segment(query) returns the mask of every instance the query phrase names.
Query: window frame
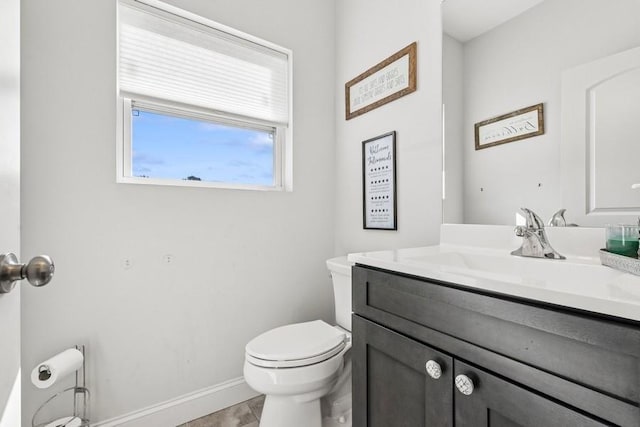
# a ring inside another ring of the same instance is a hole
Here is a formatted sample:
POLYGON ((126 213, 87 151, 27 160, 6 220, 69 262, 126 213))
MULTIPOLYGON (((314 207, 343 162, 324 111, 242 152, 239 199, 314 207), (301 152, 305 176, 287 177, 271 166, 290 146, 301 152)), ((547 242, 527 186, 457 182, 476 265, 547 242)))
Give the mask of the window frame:
POLYGON ((122 92, 119 87, 119 41, 116 45, 116 105, 116 183, 169 186, 214 188, 239 190, 276 191, 293 191, 293 111, 293 51, 275 44, 157 0, 126 0, 157 8, 195 22, 280 52, 287 55, 288 75, 288 124, 284 125, 207 109, 166 100, 122 92), (274 130, 274 163, 273 167, 274 179, 273 186, 225 182, 199 181, 135 177, 132 173, 132 110, 135 105, 143 110, 171 116, 210 122, 220 124, 259 130, 274 130))
POLYGON ((163 102, 142 100, 121 97, 122 138, 119 144, 117 168, 118 172, 117 183, 200 187, 234 189, 277 191, 287 190, 285 183, 285 168, 283 162, 285 156, 287 127, 275 125, 263 122, 232 118, 228 116, 210 112, 206 110, 191 106, 186 107, 164 101, 163 102), (246 184, 218 181, 195 181, 176 179, 138 177, 132 175, 132 151, 133 137, 132 113, 134 109, 175 117, 261 131, 268 131, 274 133, 273 150, 273 172, 274 176, 273 185, 246 184))

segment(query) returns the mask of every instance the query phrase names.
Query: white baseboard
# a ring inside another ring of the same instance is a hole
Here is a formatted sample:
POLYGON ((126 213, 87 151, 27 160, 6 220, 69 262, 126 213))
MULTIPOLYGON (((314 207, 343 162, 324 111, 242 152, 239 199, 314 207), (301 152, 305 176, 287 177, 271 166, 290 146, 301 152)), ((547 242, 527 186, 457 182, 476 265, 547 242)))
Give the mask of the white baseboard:
POLYGON ((174 427, 192 420, 252 398, 259 395, 247 385, 244 378, 240 377, 191 393, 117 417, 91 424, 95 427, 174 427))

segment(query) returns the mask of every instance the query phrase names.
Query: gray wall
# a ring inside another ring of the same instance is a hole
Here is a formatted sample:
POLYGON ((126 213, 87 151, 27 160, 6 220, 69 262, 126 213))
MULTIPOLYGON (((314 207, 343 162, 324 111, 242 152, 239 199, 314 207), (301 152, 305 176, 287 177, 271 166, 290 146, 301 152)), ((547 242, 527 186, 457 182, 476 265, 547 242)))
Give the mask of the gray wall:
MULTIPOLYGON (((640 45, 640 3, 636 0, 618 0, 614 2, 603 2, 599 0, 547 0, 505 24, 464 44, 464 76, 461 84, 464 88, 464 223, 513 224, 516 213, 522 205, 532 208, 546 220, 561 206, 560 109, 561 74, 563 70, 640 45), (545 135, 477 151, 474 148, 474 123, 541 102, 545 104, 545 135)), ((567 220, 571 221, 571 212, 567 212, 567 220)))
POLYGON ((458 41, 443 33, 443 51, 442 100, 445 112, 444 128, 445 152, 445 197, 443 201, 443 223, 462 223, 464 216, 464 202, 463 197, 464 193, 463 142, 463 129, 462 125, 464 118, 464 92, 463 88, 464 62, 463 45, 458 41))
MULTIPOLYGON (((93 421, 105 420, 243 375, 244 345, 254 336, 277 325, 319 318, 332 321, 332 290, 324 261, 333 255, 335 159, 334 139, 335 1, 270 0, 266 3, 247 0, 170 0, 172 4, 294 50, 294 189, 293 193, 242 191, 115 184, 116 20, 114 0, 72 1, 22 1, 22 120, 23 186, 23 258, 43 252, 49 253, 58 265, 55 279, 46 289, 24 289, 23 310, 24 425, 29 424, 34 410, 52 391, 37 391, 27 377, 37 362, 79 342, 88 345, 89 386, 93 395, 93 421), (162 263, 164 254, 174 255, 172 264, 162 263), (123 269, 124 258, 132 261, 131 269, 123 269)), ((72 384, 68 379, 56 388, 72 384)))
POLYGON ((337 2, 337 28, 336 117, 336 194, 335 253, 417 246, 438 242, 441 219, 441 181, 442 159, 441 136, 442 123, 441 118, 441 25, 439 0, 405 1, 398 5, 382 0, 352 0, 337 2), (397 131, 396 159, 397 179, 398 231, 362 230, 362 141, 393 130, 397 131), (418 44, 417 63, 417 91, 353 119, 345 121, 344 84, 415 40, 418 44))

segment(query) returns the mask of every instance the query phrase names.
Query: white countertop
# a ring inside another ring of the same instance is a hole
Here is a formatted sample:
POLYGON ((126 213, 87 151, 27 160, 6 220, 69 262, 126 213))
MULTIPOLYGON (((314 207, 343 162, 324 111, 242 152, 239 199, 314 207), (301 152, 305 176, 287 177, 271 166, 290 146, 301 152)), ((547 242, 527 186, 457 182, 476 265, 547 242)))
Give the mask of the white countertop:
POLYGON ((601 265, 598 256, 598 249, 604 245, 604 229, 548 229, 549 240, 558 252, 566 256, 567 260, 551 260, 511 256, 510 252, 519 247, 520 239, 513 235, 513 227, 489 226, 443 225, 441 229, 441 241, 439 245, 416 248, 357 253, 350 254, 348 258, 351 262, 417 276, 461 285, 481 290, 543 302, 632 320, 640 321, 640 276, 636 276, 601 265))

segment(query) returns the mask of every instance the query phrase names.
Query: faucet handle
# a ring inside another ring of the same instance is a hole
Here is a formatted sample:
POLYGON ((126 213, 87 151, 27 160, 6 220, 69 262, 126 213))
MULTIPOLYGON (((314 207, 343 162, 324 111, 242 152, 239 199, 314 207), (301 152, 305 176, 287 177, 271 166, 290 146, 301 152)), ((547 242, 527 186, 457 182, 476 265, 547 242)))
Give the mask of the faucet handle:
POLYGON ((524 237, 526 233, 527 228, 523 226, 516 226, 514 231, 515 231, 516 236, 520 237, 524 237))
POLYGON ((536 213, 529 209, 524 207, 520 209, 525 213, 526 223, 526 227, 532 229, 544 229, 544 223, 540 217, 536 213))

